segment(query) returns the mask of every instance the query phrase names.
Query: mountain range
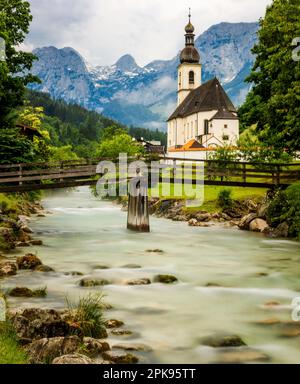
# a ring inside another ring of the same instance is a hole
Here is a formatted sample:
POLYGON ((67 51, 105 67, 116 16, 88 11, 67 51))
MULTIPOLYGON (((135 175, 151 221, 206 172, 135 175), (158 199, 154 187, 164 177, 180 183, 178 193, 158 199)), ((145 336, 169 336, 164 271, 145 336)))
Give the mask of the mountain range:
MULTIPOLYGON (((37 57, 32 72, 41 78, 42 83, 31 85, 32 89, 49 93, 52 98, 64 100, 71 103, 76 103, 89 109, 94 110, 127 125, 162 129, 166 128, 165 120, 169 116, 176 106, 177 76, 177 67, 179 63, 179 52, 170 60, 156 60, 141 68, 130 54, 123 56, 112 66, 92 66, 73 48, 61 48, 51 47, 36 48, 33 52, 37 57)), ((235 105, 239 106, 244 100, 250 88, 249 84, 244 82, 253 64, 254 60, 251 50, 257 40, 258 23, 221 23, 211 27, 196 39, 195 44, 200 53, 203 67, 203 82, 215 76, 218 77, 235 105)))

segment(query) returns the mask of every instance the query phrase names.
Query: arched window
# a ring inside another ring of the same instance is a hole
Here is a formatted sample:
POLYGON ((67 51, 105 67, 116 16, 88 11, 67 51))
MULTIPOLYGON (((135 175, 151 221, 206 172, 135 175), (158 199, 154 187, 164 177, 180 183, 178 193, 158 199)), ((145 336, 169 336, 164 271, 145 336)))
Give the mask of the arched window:
POLYGON ((181 84, 182 76, 180 71, 179 76, 179 87, 181 87, 181 84))
POLYGON ((190 71, 189 74, 189 84, 194 84, 195 80, 195 76, 194 71, 190 71))

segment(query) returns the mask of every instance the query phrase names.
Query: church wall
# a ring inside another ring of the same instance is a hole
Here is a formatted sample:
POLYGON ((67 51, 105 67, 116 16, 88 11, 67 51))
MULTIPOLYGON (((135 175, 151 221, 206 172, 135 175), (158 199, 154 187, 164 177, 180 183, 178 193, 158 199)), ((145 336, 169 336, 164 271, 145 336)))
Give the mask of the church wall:
POLYGON ((212 129, 210 126, 210 132, 214 134, 219 140, 225 144, 232 145, 236 145, 239 138, 239 120, 234 120, 216 119, 209 123, 212 124, 212 129), (228 136, 228 140, 224 140, 224 136, 228 136))

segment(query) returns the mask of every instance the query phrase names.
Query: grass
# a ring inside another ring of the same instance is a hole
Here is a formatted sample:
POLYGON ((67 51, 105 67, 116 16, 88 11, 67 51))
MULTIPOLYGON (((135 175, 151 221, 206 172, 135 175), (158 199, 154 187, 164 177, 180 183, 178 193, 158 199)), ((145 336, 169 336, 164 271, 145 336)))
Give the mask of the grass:
POLYGON ((99 338, 103 337, 103 334, 106 329, 105 326, 105 322, 103 314, 104 309, 103 298, 102 294, 97 293, 95 294, 90 294, 84 298, 80 298, 79 302, 75 304, 71 302, 67 299, 67 302, 69 313, 68 321, 76 328, 82 332, 84 336, 88 337, 99 338))
MULTIPOLYGON (((193 186, 189 185, 185 186, 185 194, 179 191, 174 190, 174 184, 161 183, 160 185, 156 187, 149 190, 149 196, 170 199, 186 199, 190 198, 195 195, 195 190, 193 186), (170 190, 166 192, 168 193, 163 193, 162 187, 170 190)), ((225 190, 223 186, 212 186, 204 185, 204 204, 201 206, 190 208, 187 209, 191 210, 204 210, 208 212, 215 212, 219 210, 218 204, 217 203, 219 194, 221 190, 225 190)), ((240 201, 248 199, 255 200, 262 198, 266 195, 267 189, 263 188, 237 187, 226 187, 226 189, 231 190, 231 195, 233 200, 240 201)))
MULTIPOLYGON (((27 357, 25 352, 18 343, 16 334, 11 324, 7 321, 0 321, 0 364, 27 364, 27 357)), ((5 299, 2 293, 0 293, 0 300, 5 299)))

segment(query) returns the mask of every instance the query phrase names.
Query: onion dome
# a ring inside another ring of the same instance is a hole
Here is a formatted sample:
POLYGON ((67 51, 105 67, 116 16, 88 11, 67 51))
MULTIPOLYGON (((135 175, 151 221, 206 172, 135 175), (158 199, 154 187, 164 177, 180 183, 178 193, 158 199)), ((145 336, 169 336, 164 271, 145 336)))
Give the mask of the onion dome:
POLYGON ((199 63, 200 61, 200 55, 197 49, 195 48, 194 43, 194 30, 195 30, 193 25, 191 22, 191 15, 189 11, 189 21, 185 28, 185 41, 186 39, 185 47, 182 51, 180 55, 180 62, 183 63, 199 63))
POLYGON ((186 33, 194 33, 195 28, 194 28, 193 24, 189 21, 190 22, 186 25, 185 29, 186 33))

